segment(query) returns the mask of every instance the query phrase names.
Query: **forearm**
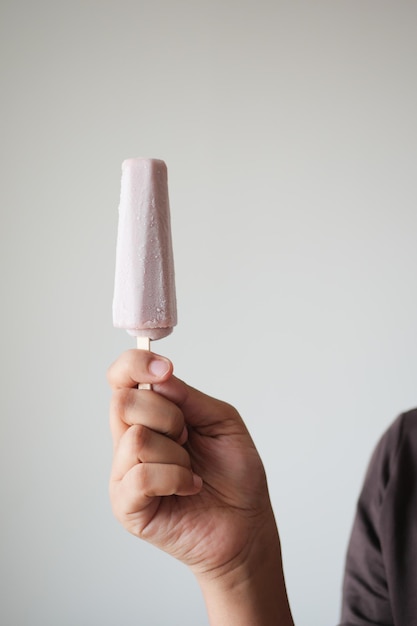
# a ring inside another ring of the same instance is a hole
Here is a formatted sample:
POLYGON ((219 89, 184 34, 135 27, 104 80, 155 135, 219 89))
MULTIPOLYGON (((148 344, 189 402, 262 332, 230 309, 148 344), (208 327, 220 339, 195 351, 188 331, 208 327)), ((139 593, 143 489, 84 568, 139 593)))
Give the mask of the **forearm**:
POLYGON ((227 571, 209 575, 199 579, 200 586, 203 593, 209 618, 210 626, 243 626, 294 626, 287 596, 283 572, 280 545, 275 525, 258 540, 243 562, 227 571))

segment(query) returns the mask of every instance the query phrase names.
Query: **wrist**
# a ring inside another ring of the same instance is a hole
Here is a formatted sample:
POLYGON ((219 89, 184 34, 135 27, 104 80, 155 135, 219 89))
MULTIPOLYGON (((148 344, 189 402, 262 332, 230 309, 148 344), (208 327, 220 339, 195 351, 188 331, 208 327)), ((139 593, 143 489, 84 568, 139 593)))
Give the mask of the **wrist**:
POLYGON ((211 626, 245 626, 293 626, 292 618, 287 596, 283 571, 279 537, 275 522, 259 529, 255 538, 236 559, 212 571, 196 575, 204 597, 211 626))

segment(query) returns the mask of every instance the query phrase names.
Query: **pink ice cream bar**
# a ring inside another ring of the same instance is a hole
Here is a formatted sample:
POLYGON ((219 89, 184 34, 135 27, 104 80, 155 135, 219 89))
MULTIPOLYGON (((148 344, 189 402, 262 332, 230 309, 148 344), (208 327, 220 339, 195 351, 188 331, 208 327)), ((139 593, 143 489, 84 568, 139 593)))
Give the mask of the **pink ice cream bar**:
POLYGON ((170 334, 177 323, 177 312, 169 201, 167 179, 167 169, 164 161, 155 159, 135 158, 125 160, 122 165, 121 193, 120 197, 113 309, 113 322, 115 327, 126 329, 129 334, 138 337, 146 337, 153 340, 162 338, 170 334))

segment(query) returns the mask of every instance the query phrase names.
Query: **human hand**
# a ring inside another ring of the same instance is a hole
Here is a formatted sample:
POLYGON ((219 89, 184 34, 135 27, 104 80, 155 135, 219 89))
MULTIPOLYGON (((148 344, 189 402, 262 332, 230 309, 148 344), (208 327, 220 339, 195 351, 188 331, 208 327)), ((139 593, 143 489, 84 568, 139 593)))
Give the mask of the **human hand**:
POLYGON ((223 607, 232 603, 236 623, 227 610, 228 624, 270 624, 275 617, 285 619, 274 623, 291 624, 288 608, 282 574, 279 539, 269 498, 263 465, 252 440, 238 412, 231 406, 197 391, 174 376, 172 364, 168 360, 146 351, 132 350, 123 354, 109 369, 108 378, 113 391, 111 407, 111 427, 114 445, 114 456, 110 482, 110 496, 114 514, 126 529, 167 552, 189 566, 197 577, 204 593, 213 624, 224 623, 223 607), (152 390, 137 390, 138 382, 152 384, 152 390), (229 593, 239 587, 239 594, 229 593))
POLYGON ((133 350, 122 355, 109 370, 109 382, 113 389, 111 412, 111 426, 114 444, 114 458, 110 483, 111 500, 115 515, 130 532, 157 545, 188 565, 198 574, 216 570, 243 558, 250 545, 252 537, 262 530, 271 513, 263 466, 252 440, 240 416, 233 407, 193 389, 172 375, 172 363, 149 352, 133 350), (162 374, 155 376, 148 370, 152 361, 161 365, 162 374), (139 381, 153 383, 153 391, 136 389, 139 381))

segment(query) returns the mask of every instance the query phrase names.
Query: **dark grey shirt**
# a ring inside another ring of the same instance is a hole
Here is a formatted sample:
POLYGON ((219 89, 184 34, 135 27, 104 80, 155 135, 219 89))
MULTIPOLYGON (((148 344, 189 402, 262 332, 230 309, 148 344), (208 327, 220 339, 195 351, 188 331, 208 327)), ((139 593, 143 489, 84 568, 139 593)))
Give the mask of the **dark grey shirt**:
POLYGON ((404 626, 417 626, 417 409, 400 416, 385 433, 376 447, 369 466, 359 501, 347 555, 342 604, 341 626, 362 626, 370 624, 404 626))

